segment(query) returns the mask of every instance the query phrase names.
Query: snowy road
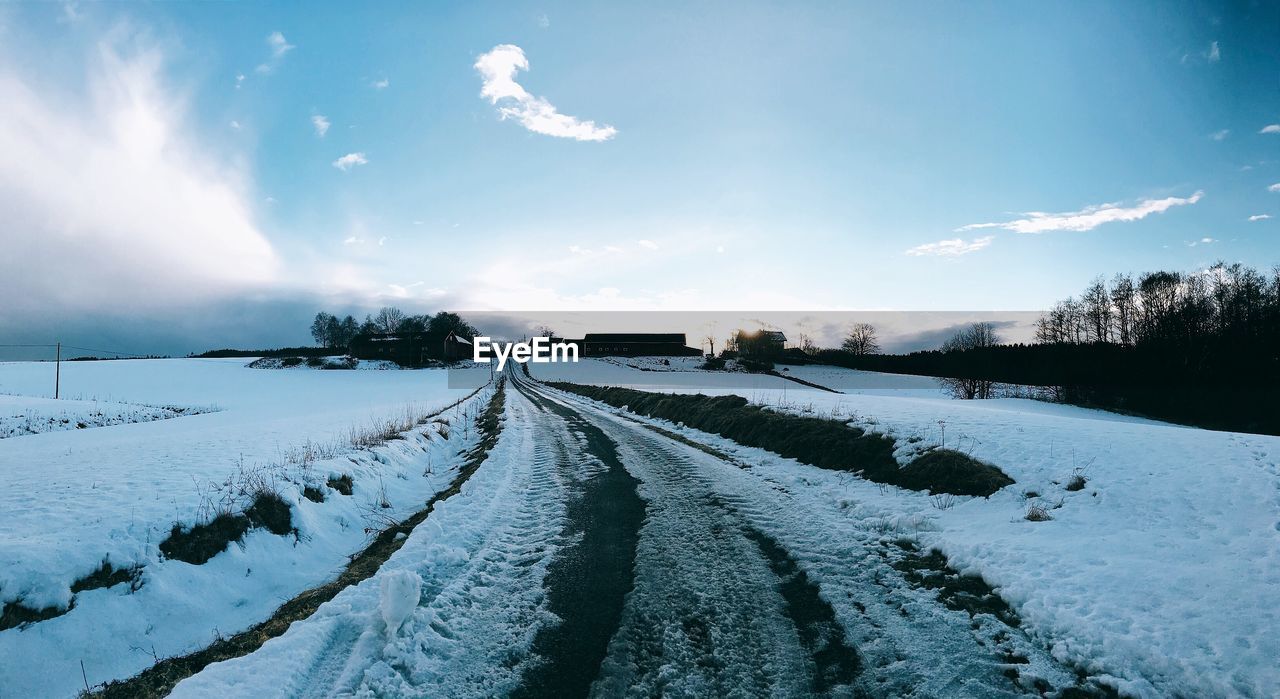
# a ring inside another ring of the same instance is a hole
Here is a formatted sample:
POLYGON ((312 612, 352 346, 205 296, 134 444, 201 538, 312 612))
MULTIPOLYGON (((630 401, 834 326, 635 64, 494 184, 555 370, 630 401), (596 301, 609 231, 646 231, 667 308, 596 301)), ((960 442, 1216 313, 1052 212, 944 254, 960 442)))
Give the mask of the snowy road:
POLYGON ((376 576, 343 592, 312 616, 249 656, 211 666, 178 686, 173 696, 656 696, 1018 696, 1073 685, 1073 677, 1019 632, 990 614, 972 615, 940 604, 934 591, 908 584, 892 546, 832 501, 774 481, 705 444, 690 443, 641 420, 513 375, 502 435, 486 462, 457 495, 443 502, 376 576), (417 607, 399 632, 388 632, 379 614, 379 579, 406 569, 424 580, 417 607))

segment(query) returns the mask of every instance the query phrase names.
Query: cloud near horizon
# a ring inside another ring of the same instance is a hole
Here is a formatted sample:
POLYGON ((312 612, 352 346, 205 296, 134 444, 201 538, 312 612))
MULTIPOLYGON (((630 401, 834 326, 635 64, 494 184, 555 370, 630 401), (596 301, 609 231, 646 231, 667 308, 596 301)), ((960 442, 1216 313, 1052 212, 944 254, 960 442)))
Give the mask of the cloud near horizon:
POLYGON ((20 62, 0 62, 0 136, 0 206, 7 224, 0 232, 0 289, 13 313, 74 306, 84 310, 116 307, 151 308, 217 297, 271 284, 278 279, 279 260, 253 217, 246 174, 222 157, 219 149, 198 142, 189 132, 186 106, 163 80, 164 57, 160 50, 120 30, 89 52, 85 85, 72 93, 17 73, 20 62))
POLYGON ((1128 208, 1114 203, 1091 206, 1078 211, 1057 213, 1035 212, 1024 212, 1025 218, 1010 221, 970 224, 957 228, 956 232, 996 228, 1021 233, 1041 233, 1055 231, 1088 231, 1106 223, 1136 221, 1156 213, 1162 213, 1173 207, 1195 204, 1203 197, 1203 191, 1198 191, 1187 198, 1169 197, 1161 199, 1145 199, 1128 208))
POLYGON ((993 241, 995 236, 984 236, 968 241, 958 238, 919 245, 908 250, 904 254, 911 256, 946 256, 950 257, 963 255, 979 251, 988 247, 993 241))
POLYGON ((481 96, 490 100, 491 104, 497 105, 502 119, 516 119, 527 129, 536 133, 581 141, 604 141, 613 138, 618 131, 612 125, 597 126, 595 122, 561 114, 547 99, 532 95, 516 81, 517 72, 529 70, 529 63, 522 49, 515 45, 503 44, 480 56, 474 66, 483 78, 481 96))

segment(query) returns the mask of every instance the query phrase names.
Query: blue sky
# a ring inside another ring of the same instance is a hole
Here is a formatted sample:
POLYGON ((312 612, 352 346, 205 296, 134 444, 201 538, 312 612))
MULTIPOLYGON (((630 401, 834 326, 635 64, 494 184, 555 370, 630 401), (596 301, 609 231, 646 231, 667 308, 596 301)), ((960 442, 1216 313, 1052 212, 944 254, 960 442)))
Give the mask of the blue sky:
POLYGON ((1192 270, 1222 259, 1268 268, 1280 260, 1280 158, 1280 100, 1280 12, 1275 7, 1192 3, 513 3, 287 3, 26 4, 0 6, 0 98, 12 107, 0 116, 0 144, 11 154, 0 173, 0 204, 19 212, 0 234, 13 256, 0 266, 13 317, 61 308, 67 317, 121 313, 160 318, 173 310, 257 302, 354 308, 393 302, 409 309, 818 309, 973 310, 1042 308, 1104 274, 1160 268, 1192 270), (503 80, 497 102, 482 96, 487 65, 503 80))

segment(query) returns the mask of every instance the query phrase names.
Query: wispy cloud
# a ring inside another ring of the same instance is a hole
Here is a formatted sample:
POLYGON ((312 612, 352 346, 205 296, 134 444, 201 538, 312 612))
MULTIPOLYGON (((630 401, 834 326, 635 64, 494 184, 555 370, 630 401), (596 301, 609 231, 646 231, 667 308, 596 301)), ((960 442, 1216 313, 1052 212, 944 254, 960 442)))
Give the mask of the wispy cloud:
POLYGON ((1265 220, 1272 218, 1270 214, 1260 214, 1256 215, 1252 215, 1248 217, 1248 222, 1253 222, 1265 220))
POLYGON ((1213 41, 1205 55, 1206 59, 1210 62, 1218 62, 1221 58, 1220 46, 1218 41, 1213 41))
POLYGON ((324 115, 315 115, 310 118, 317 136, 323 138, 329 129, 331 124, 329 120, 324 115))
POLYGON ((229 123, 230 128, 234 130, 240 130, 243 126, 236 120, 231 120, 229 123))
POLYGON ((1261 134, 1280 134, 1280 124, 1271 124, 1263 127, 1259 132, 1261 134))
POLYGON ((367 164, 368 161, 363 152, 354 152, 342 156, 332 163, 333 166, 343 171, 348 171, 354 166, 367 164))
POLYGON ((1203 237, 1197 241, 1193 241, 1186 243, 1190 247, 1196 247, 1200 245, 1206 245, 1215 243, 1220 241, 1216 239, 1209 237, 1203 237))
POLYGON ((273 72, 285 55, 290 51, 296 47, 288 42, 280 31, 275 31, 267 36, 266 42, 270 50, 270 56, 267 61, 257 66, 256 71, 261 74, 268 74, 273 72))
POLYGON ((6 311, 15 313, 29 306, 45 316, 60 306, 107 310, 125 307, 165 307, 259 288, 277 282, 280 262, 254 220, 255 199, 245 189, 247 174, 193 132, 188 104, 179 98, 190 86, 166 81, 163 49, 150 43, 146 35, 122 30, 102 42, 86 62, 85 85, 69 92, 53 87, 40 71, 21 62, 0 62, 0 173, 0 204, 9 234, 2 234, 6 253, 0 256, 0 291, 9 302, 6 311), (60 274, 49 276, 47 262, 55 261, 60 274))
POLYGON ((481 74, 483 82, 481 96, 489 99, 492 104, 499 105, 499 113, 503 119, 515 118, 528 130, 546 135, 584 141, 603 141, 611 139, 618 131, 612 126, 597 126, 595 122, 562 114, 545 98, 535 96, 526 91, 515 79, 518 71, 529 71, 529 64, 522 49, 516 45, 503 44, 480 56, 473 67, 481 74))
POLYGON ((372 81, 371 86, 375 89, 379 90, 386 89, 390 84, 389 79, 384 77, 380 79, 372 81))
POLYGON ((984 236, 968 241, 958 238, 923 244, 909 249, 904 253, 910 256, 958 256, 976 252, 990 246, 995 236, 984 236))
POLYGON ((1229 129, 1223 129, 1213 133, 1209 135, 1209 138, 1216 141, 1222 141, 1226 139, 1231 133, 1229 129))
POLYGON ((296 47, 288 42, 280 31, 274 31, 268 36, 267 41, 272 50, 272 58, 282 58, 287 52, 296 47))
POLYGON ((69 1, 62 4, 62 11, 57 20, 58 23, 72 23, 77 22, 84 18, 84 14, 80 9, 78 3, 69 1))
POLYGON ((1280 193, 1280 183, 1276 183, 1271 185, 1267 187, 1267 191, 1275 193, 1280 193))
POLYGON ((1087 231, 1107 223, 1139 220, 1149 215, 1163 212, 1173 207, 1194 204, 1202 198, 1204 192, 1198 191, 1191 196, 1184 198, 1172 197, 1142 200, 1133 206, 1127 207, 1114 203, 1091 206, 1078 211, 1057 213, 1027 212, 1023 214, 1024 218, 1003 222, 969 224, 955 230, 961 232, 979 229, 997 228, 1022 233, 1041 233, 1053 231, 1087 231))
POLYGON ((537 23, 539 27, 544 29, 549 28, 550 22, 549 18, 545 13, 540 15, 537 19, 537 23))
POLYGON ((651 250, 655 250, 659 249, 659 245, 653 241, 645 239, 640 239, 642 240, 637 241, 640 246, 647 249, 651 250))

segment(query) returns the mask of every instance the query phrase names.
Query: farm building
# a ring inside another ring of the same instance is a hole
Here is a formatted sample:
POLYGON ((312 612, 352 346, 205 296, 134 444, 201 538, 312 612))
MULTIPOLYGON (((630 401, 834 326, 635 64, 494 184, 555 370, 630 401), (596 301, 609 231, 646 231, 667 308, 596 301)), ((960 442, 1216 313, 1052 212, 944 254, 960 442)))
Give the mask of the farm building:
POLYGON ((735 338, 735 344, 740 355, 744 357, 760 359, 774 359, 782 354, 787 340, 783 332, 772 330, 757 330, 753 331, 737 331, 735 338))
POLYGON ((588 357, 597 356, 697 356, 702 354, 700 349, 686 346, 686 335, 682 333, 588 333, 581 339, 567 339, 553 338, 552 342, 564 342, 578 346, 580 356, 588 357))
POLYGON ((430 332, 406 332, 402 333, 373 333, 357 335, 350 344, 349 354, 355 358, 369 360, 380 359, 392 361, 403 366, 422 366, 431 361, 455 361, 472 358, 472 339, 451 332, 444 336, 430 332))

